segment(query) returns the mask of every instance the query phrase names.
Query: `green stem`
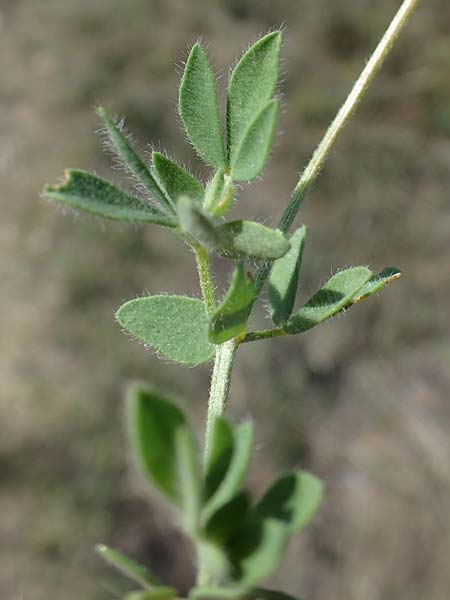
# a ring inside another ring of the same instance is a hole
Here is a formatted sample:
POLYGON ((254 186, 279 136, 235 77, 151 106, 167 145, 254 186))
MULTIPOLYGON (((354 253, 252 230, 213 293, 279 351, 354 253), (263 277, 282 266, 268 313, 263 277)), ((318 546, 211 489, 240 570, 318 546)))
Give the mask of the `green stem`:
MULTIPOLYGON (((381 67, 384 61, 394 45, 399 35, 409 20, 413 12, 417 7, 420 0, 404 0, 401 6, 366 65, 357 81, 313 155, 309 163, 303 172, 292 194, 290 201, 281 218, 278 227, 283 233, 287 233, 294 220, 299 209, 304 199, 319 175, 338 137, 355 111, 381 67)), ((256 274, 255 280, 256 296, 260 292, 271 269, 271 262, 267 261, 260 266, 256 274)))
POLYGON ((205 465, 208 462, 211 450, 213 432, 215 420, 224 413, 227 403, 234 359, 237 348, 239 344, 236 339, 232 339, 217 347, 213 372, 211 381, 205 439, 205 451, 204 449, 205 465))
POLYGON ((213 278, 211 268, 211 260, 206 250, 200 246, 195 246, 194 249, 195 252, 199 277, 200 285, 204 300, 207 313, 209 315, 213 312, 216 307, 216 305, 213 278))

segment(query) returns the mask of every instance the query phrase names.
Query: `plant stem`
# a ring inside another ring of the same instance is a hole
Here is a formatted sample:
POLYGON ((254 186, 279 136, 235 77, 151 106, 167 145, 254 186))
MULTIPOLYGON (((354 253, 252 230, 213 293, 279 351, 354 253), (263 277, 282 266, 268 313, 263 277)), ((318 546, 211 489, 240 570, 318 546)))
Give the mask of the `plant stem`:
POLYGON ((195 246, 194 249, 196 257, 197 266, 199 277, 200 285, 207 313, 209 315, 213 312, 216 306, 214 287, 210 258, 206 250, 200 246, 195 246))
MULTIPOLYGON (((304 199, 319 175, 338 137, 355 111, 381 67, 384 61, 394 45, 399 35, 409 20, 413 12, 417 7, 420 0, 404 0, 401 6, 366 65, 351 91, 313 155, 309 163, 303 172, 291 196, 290 201, 281 218, 278 227, 283 233, 287 233, 294 220, 299 209, 304 199)), ((260 292, 271 269, 271 262, 267 261, 260 266, 255 277, 256 296, 260 292)))
MULTIPOLYGON (((238 340, 232 339, 216 347, 215 360, 211 381, 205 437, 205 465, 209 456, 214 423, 217 417, 223 414, 226 407, 228 396, 234 358, 236 350, 239 344, 238 340)), ((200 246, 194 246, 196 257, 200 284, 208 316, 214 311, 216 304, 210 258, 205 249, 200 246)))
POLYGON ((232 339, 218 346, 216 352, 215 361, 211 381, 206 429, 205 440, 204 461, 207 465, 211 450, 212 438, 215 420, 224 413, 227 403, 234 359, 238 344, 237 339, 232 339))

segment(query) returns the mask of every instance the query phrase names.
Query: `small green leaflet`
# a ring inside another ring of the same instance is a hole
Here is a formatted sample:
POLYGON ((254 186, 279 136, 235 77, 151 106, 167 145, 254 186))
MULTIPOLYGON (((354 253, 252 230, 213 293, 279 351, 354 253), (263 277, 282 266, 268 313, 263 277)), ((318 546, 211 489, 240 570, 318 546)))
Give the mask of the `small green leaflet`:
POLYGON ((109 564, 130 579, 147 589, 151 587, 159 584, 158 580, 150 574, 148 570, 143 566, 135 562, 121 553, 103 544, 98 544, 95 548, 96 552, 109 564))
POLYGON ((200 43, 195 43, 189 55, 179 89, 179 111, 188 136, 199 155, 205 162, 216 168, 225 167, 227 162, 223 142, 223 136, 218 107, 216 82, 205 51, 200 43))
POLYGON ((100 107, 97 111, 105 126, 108 137, 112 144, 118 156, 129 172, 133 174, 155 198, 164 210, 170 215, 174 214, 173 206, 167 200, 149 168, 143 161, 135 151, 123 132, 122 126, 118 124, 112 119, 104 108, 100 107))
POLYGON ((256 178, 262 171, 269 156, 275 130, 279 109, 277 100, 272 100, 267 103, 255 117, 246 130, 242 137, 239 147, 234 156, 231 167, 232 171, 232 178, 236 181, 249 181, 256 178))
POLYGON ((152 347, 167 358, 184 365, 194 366, 210 361, 214 355, 216 347, 208 341, 208 320, 203 302, 197 299, 180 296, 158 295, 131 300, 120 307, 116 314, 116 319, 123 328, 139 340, 152 347))
POLYGON ((235 496, 239 491, 247 473, 251 455, 251 451, 253 439, 253 427, 251 422, 244 422, 235 428, 233 432, 233 449, 231 459, 229 461, 228 447, 224 445, 224 451, 222 455, 217 455, 223 460, 216 460, 208 467, 207 476, 207 482, 212 480, 218 483, 218 477, 213 475, 213 469, 217 469, 223 478, 217 486, 214 492, 210 496, 204 506, 202 513, 202 518, 206 521, 221 507, 235 496))
POLYGON ((273 518, 285 523, 290 534, 294 533, 304 527, 314 516, 321 502, 323 494, 323 485, 321 481, 311 474, 304 472, 299 472, 287 475, 279 479, 274 483, 255 507, 256 514, 261 518, 273 518))
POLYGON ((153 167, 159 183, 165 192, 169 201, 176 205, 179 197, 183 195, 189 196, 193 200, 200 204, 203 202, 204 192, 203 186, 189 173, 179 165, 169 159, 159 152, 152 152, 152 159, 153 167))
POLYGON ((269 279, 269 288, 268 292, 269 300, 269 308, 272 319, 275 324, 279 325, 287 321, 291 315, 297 294, 299 277, 306 234, 306 227, 302 226, 294 232, 290 239, 291 248, 284 256, 273 263, 269 279))
POLYGON ((178 429, 176 433, 176 441, 175 448, 177 471, 177 478, 179 487, 178 491, 180 499, 180 507, 182 523, 184 530, 194 538, 198 531, 200 523, 200 514, 202 502, 202 479, 200 466, 198 462, 197 449, 194 437, 189 428, 185 426, 178 429))
POLYGON ((334 315, 349 304, 353 298, 369 280, 373 273, 368 269, 364 267, 353 267, 339 272, 330 278, 322 288, 288 321, 284 329, 288 334, 297 334, 306 331, 334 315))
POLYGON ((238 336, 245 332, 250 312, 253 305, 254 297, 254 287, 252 278, 246 274, 243 264, 239 263, 233 274, 230 286, 225 297, 221 303, 212 314, 209 326, 209 340, 215 344, 221 344, 228 340, 238 336))
POLYGON ((153 482, 161 492, 174 502, 179 503, 179 493, 177 479, 176 444, 179 430, 185 427, 185 419, 183 414, 177 407, 151 388, 140 385, 133 387, 130 391, 128 399, 129 432, 134 453, 141 469, 149 481, 153 482))
POLYGON ((352 305, 361 301, 377 293, 388 284, 395 280, 399 279, 402 275, 401 271, 394 267, 386 267, 384 270, 377 274, 372 276, 369 280, 357 293, 352 299, 349 305, 352 305))
POLYGON ((205 194, 204 207, 209 213, 215 217, 219 217, 224 215, 228 212, 234 197, 234 190, 232 178, 229 174, 225 173, 224 169, 218 169, 208 185, 205 194))
POLYGON ((235 159, 241 145, 242 138, 256 115, 266 105, 273 95, 278 76, 281 40, 281 33, 277 31, 268 34, 256 42, 242 57, 232 72, 229 85, 227 104, 227 120, 228 150, 231 163, 235 165, 235 159))
POLYGON ((237 259, 248 257, 257 259, 272 260, 278 259, 285 255, 290 248, 290 244, 288 240, 280 231, 269 228, 256 222, 239 220, 226 223, 216 229, 219 236, 219 245, 216 252, 228 258, 237 259))
POLYGON ((180 196, 177 205, 177 210, 181 229, 191 238, 205 248, 211 250, 215 248, 218 244, 219 240, 216 230, 213 224, 198 206, 199 205, 186 196, 180 196))
POLYGON ((96 176, 81 170, 70 169, 65 171, 65 179, 62 184, 54 186, 46 185, 42 194, 48 198, 95 215, 110 219, 126 221, 137 223, 151 223, 169 227, 176 227, 177 224, 175 218, 168 215, 153 207, 146 201, 126 193, 116 187, 110 183, 96 176))

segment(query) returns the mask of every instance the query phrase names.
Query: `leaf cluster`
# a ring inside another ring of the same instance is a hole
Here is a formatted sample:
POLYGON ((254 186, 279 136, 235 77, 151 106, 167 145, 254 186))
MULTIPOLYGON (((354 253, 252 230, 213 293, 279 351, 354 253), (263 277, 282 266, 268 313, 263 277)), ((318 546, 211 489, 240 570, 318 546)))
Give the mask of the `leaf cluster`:
MULTIPOLYGON (((233 428, 225 418, 216 419, 214 426, 212 450, 204 470, 200 465, 195 437, 182 411, 174 404, 149 387, 137 385, 130 390, 128 401, 129 429, 132 447, 140 469, 145 478, 163 494, 172 506, 184 531, 191 538, 199 558, 216 584, 213 590, 201 583, 191 591, 191 598, 213 597, 262 598, 261 593, 255 586, 271 574, 282 558, 289 536, 303 528, 314 515, 322 497, 322 483, 311 474, 300 471, 283 476, 272 484, 262 498, 254 502, 243 486, 251 457, 253 430, 251 422, 245 422, 233 428)), ((97 548, 104 558, 147 591, 140 595, 129 596, 133 598, 174 597, 176 592, 164 586, 143 567, 134 563, 114 550, 102 545, 97 548), (156 595, 147 595, 148 591, 156 595)))

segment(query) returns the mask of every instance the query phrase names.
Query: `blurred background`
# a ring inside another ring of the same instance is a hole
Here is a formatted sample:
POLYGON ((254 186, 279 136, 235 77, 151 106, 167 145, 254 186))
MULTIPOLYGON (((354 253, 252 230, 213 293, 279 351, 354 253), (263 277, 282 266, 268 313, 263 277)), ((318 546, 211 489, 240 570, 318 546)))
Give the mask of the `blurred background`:
MULTIPOLYGON (((401 0, 129 0, 0 0, 0 167, 1 189, 0 250, 1 309, 0 314, 0 597, 10 600, 113 600, 125 590, 124 582, 103 566, 92 551, 95 542, 105 542, 150 565, 155 573, 186 590, 193 579, 188 548, 155 495, 138 479, 130 460, 124 429, 124 389, 131 379, 144 379, 164 389, 187 408, 200 433, 204 421, 209 368, 187 369, 164 363, 122 334, 113 317, 116 307, 144 291, 198 294, 192 255, 168 231, 155 228, 140 229, 64 213, 38 197, 44 182, 56 183, 66 166, 92 169, 102 176, 124 181, 98 143, 94 108, 99 102, 125 118, 142 150, 150 143, 185 162, 205 181, 209 175, 196 159, 179 127, 176 106, 179 73, 189 45, 202 34, 224 92, 229 66, 250 42, 273 26, 285 25, 281 131, 264 179, 242 190, 234 213, 275 225, 295 181, 401 0)), ((326 480, 327 498, 319 516, 291 545, 284 566, 270 584, 310 600, 448 600, 450 587, 450 210, 450 15, 448 0, 435 0, 423 3, 338 145, 298 218, 309 227, 302 283, 303 299, 339 267, 366 263, 377 271, 390 264, 403 269, 403 277, 376 298, 301 337, 248 345, 240 349, 232 385, 230 413, 233 420, 253 416, 258 444, 253 458, 251 487, 260 492, 278 471, 303 465, 326 480)), ((218 262, 218 290, 225 290, 230 264, 218 262)))

